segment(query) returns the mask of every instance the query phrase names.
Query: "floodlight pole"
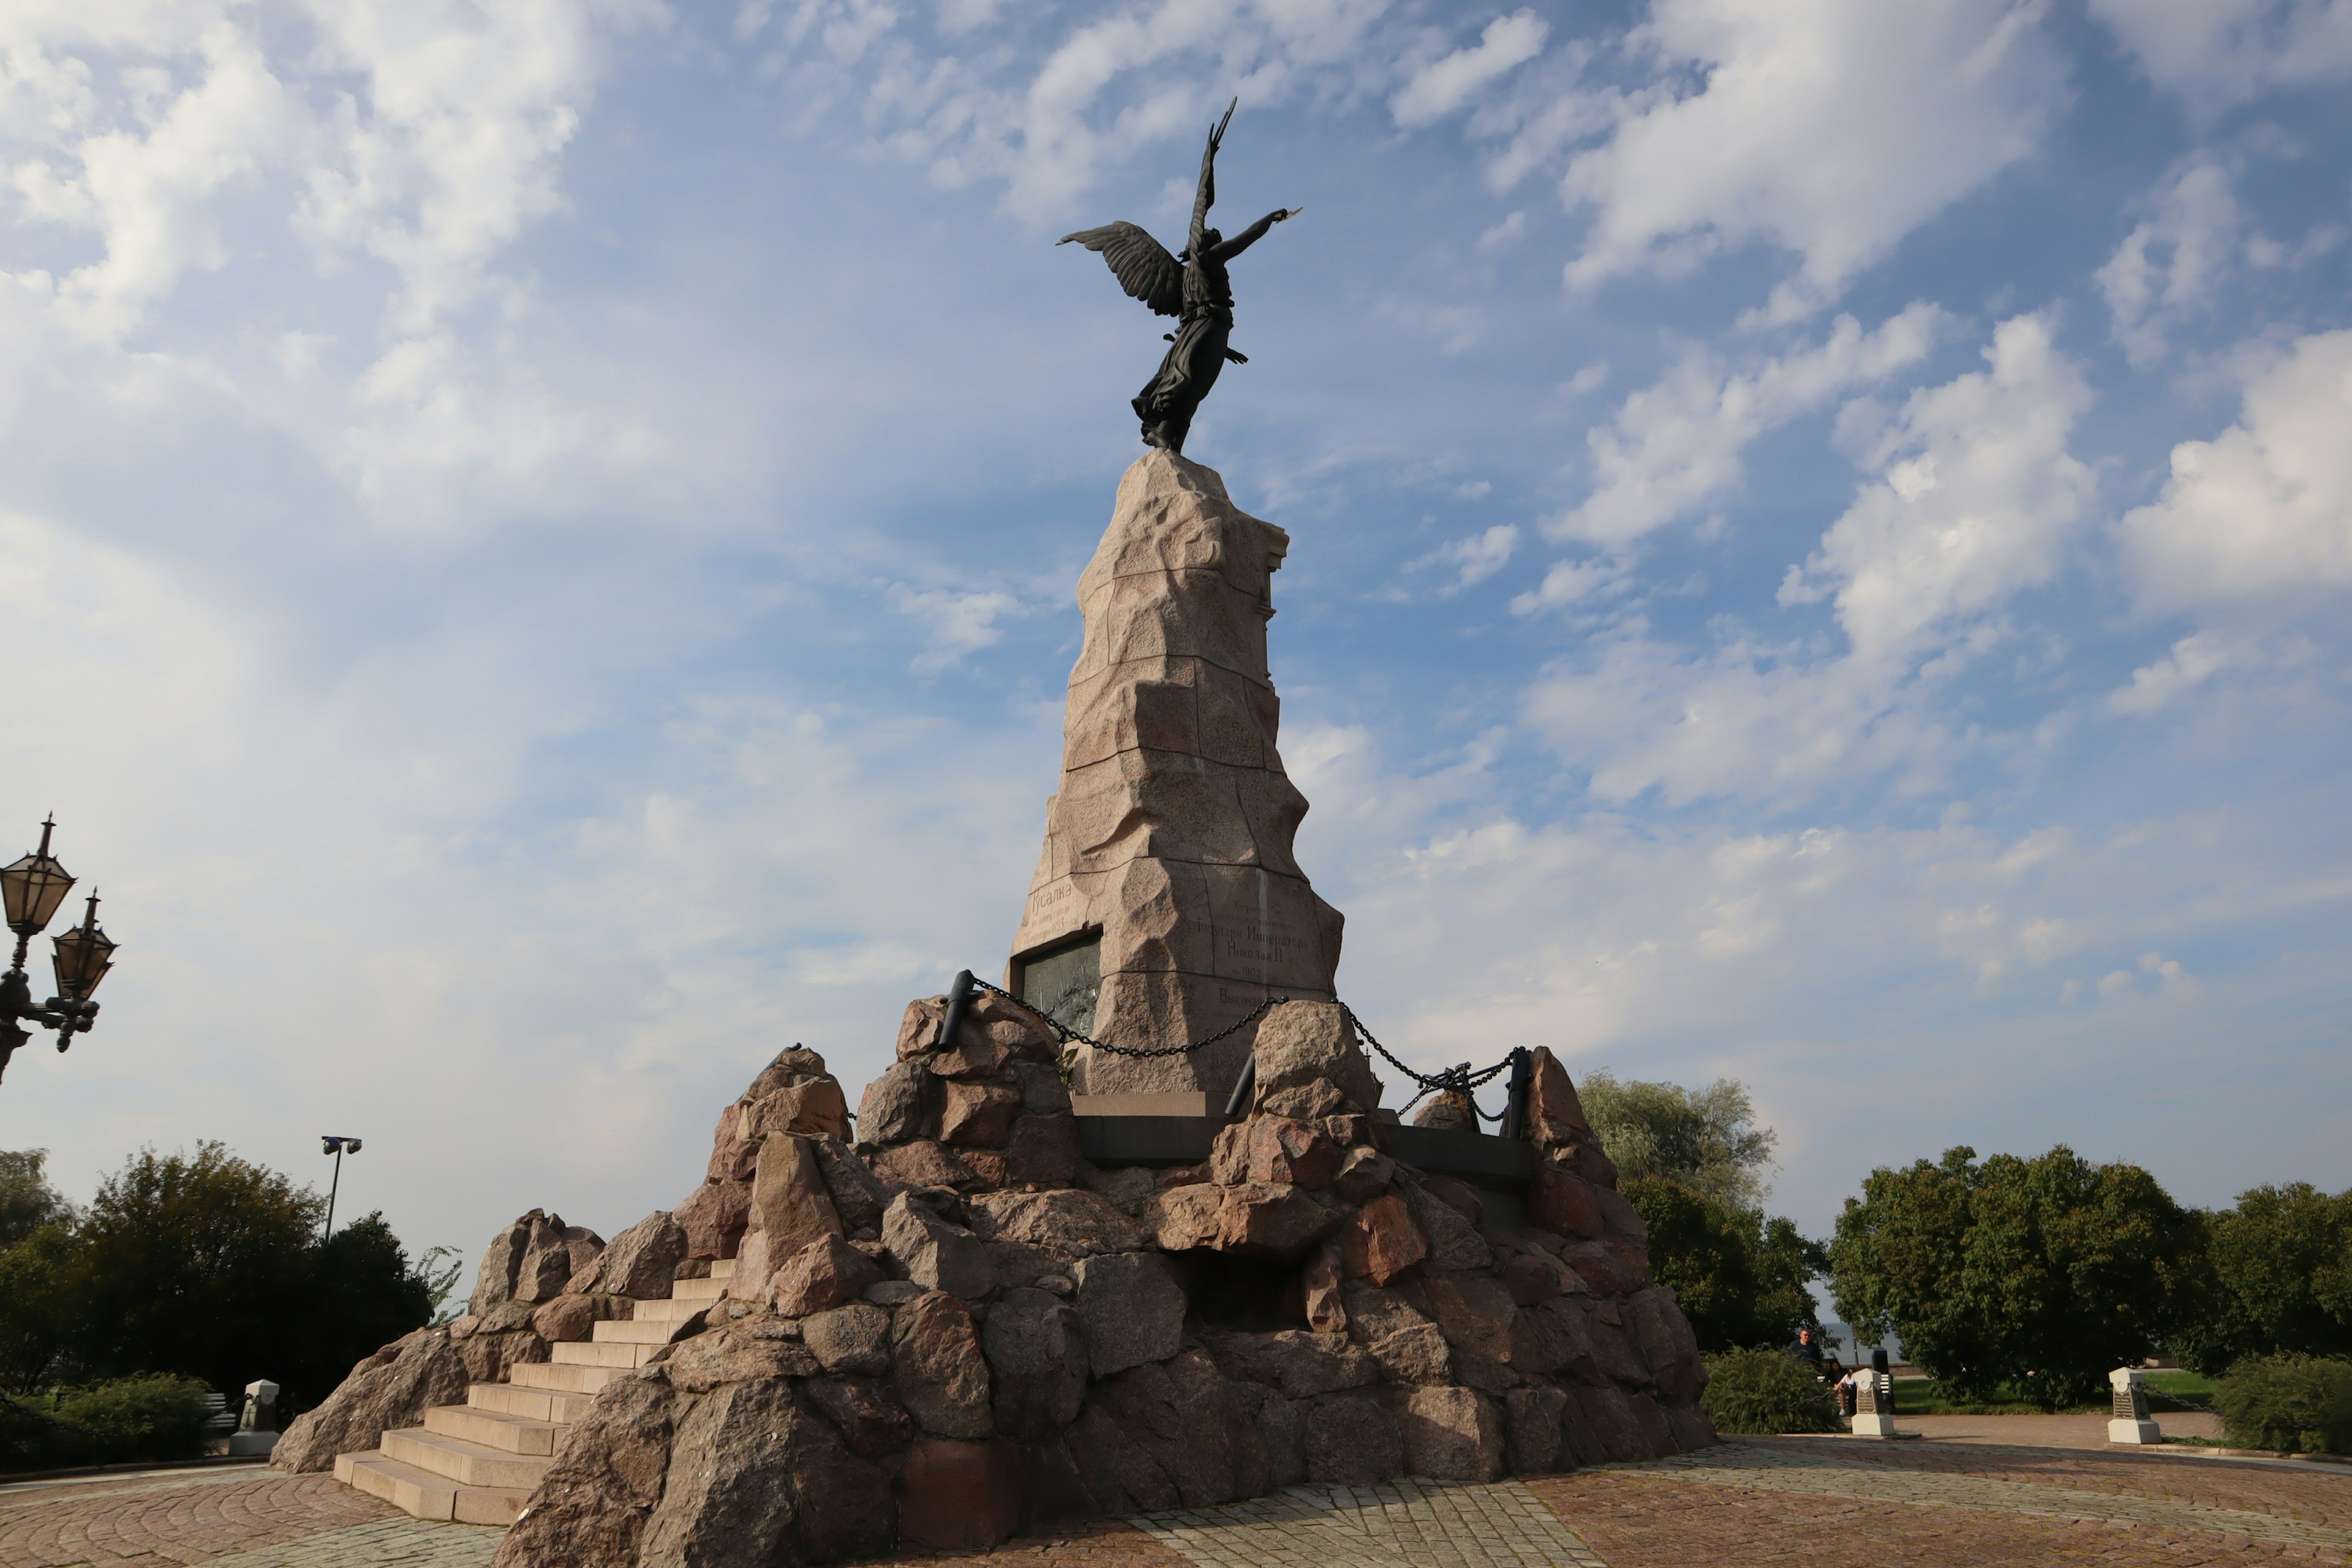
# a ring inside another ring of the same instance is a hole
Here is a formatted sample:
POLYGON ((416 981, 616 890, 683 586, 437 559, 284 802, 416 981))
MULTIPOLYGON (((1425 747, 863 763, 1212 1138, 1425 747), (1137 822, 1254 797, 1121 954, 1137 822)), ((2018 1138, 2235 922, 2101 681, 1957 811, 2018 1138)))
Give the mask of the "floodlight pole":
POLYGON ((334 1208, 339 1187, 341 1163, 343 1152, 341 1142, 339 1138, 334 1142, 335 1165, 331 1184, 330 1204, 321 1237, 322 1244, 331 1237, 334 1208))

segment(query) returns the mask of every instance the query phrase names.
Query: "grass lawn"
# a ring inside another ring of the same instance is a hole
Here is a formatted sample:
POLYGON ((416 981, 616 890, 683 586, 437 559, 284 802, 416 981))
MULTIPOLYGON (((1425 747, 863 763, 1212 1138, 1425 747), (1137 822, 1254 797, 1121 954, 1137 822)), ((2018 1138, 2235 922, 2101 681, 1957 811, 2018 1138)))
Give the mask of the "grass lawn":
MULTIPOLYGON (((1897 1415, 2009 1415, 2042 1414, 2042 1407, 2014 1385, 2000 1385, 1991 1401, 1962 1402, 1947 1397, 1939 1384, 1933 1379, 1900 1379, 1894 1384, 1897 1415)), ((2152 1393, 2199 1405, 2210 1405, 2215 1390, 2211 1380, 2186 1371, 2150 1372, 2146 1379, 2152 1393)), ((2065 1406, 2061 1413, 2095 1414, 2109 1411, 2108 1402, 2065 1406)), ((2160 1421, 2167 1410, 2178 1409, 2162 1398, 2150 1398, 2151 1414, 2160 1421)))

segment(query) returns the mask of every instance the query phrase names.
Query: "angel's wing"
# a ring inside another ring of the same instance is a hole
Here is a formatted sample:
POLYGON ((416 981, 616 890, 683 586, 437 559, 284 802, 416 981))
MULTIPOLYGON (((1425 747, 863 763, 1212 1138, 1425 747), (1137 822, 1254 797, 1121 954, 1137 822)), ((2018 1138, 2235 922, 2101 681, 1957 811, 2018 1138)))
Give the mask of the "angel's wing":
POLYGON ((1081 243, 1089 250, 1101 253, 1126 292, 1159 314, 1177 316, 1181 314, 1182 268, 1157 240, 1137 225, 1122 221, 1066 236, 1058 244, 1081 243))

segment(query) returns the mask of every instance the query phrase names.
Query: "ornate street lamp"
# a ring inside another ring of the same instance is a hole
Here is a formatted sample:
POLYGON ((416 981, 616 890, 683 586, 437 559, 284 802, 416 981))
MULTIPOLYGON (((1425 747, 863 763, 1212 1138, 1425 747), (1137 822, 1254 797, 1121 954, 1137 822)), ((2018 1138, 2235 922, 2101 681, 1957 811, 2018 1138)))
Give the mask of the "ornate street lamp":
POLYGON ((99 1007, 89 997, 110 969, 117 944, 105 935, 97 920, 98 895, 89 895, 83 923, 55 939, 54 969, 59 994, 35 1006, 25 965, 30 941, 47 928, 75 880, 48 852, 55 819, 45 820, 39 848, 0 870, 0 904, 16 941, 10 967, 0 978, 0 1073, 15 1051, 31 1037, 16 1025, 27 1021, 58 1031, 59 1052, 68 1048, 73 1035, 91 1030, 99 1007))

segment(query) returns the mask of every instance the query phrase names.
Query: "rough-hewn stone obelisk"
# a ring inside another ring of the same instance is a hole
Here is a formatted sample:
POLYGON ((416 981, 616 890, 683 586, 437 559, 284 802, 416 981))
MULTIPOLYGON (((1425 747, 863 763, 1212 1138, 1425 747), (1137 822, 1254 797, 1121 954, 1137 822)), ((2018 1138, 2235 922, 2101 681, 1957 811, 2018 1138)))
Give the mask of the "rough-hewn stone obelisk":
MULTIPOLYGON (((1266 659, 1271 580, 1289 545, 1285 531, 1234 507, 1217 472, 1166 450, 1151 450, 1124 474, 1110 525, 1078 585, 1085 644, 1069 682, 1062 785, 1048 805, 1045 844, 1013 951, 1012 988, 1081 1031, 1114 1044, 1150 1047, 1198 1040, 1248 1015, 1269 994, 1332 1000, 1343 920, 1310 886, 1293 856, 1293 837, 1307 805, 1286 774, 1276 746, 1278 706, 1266 659)), ((1094 1094, 1202 1089, 1221 1099, 1251 1052, 1250 1030, 1208 1051, 1143 1060, 1087 1051, 1072 1088, 1094 1094)))

